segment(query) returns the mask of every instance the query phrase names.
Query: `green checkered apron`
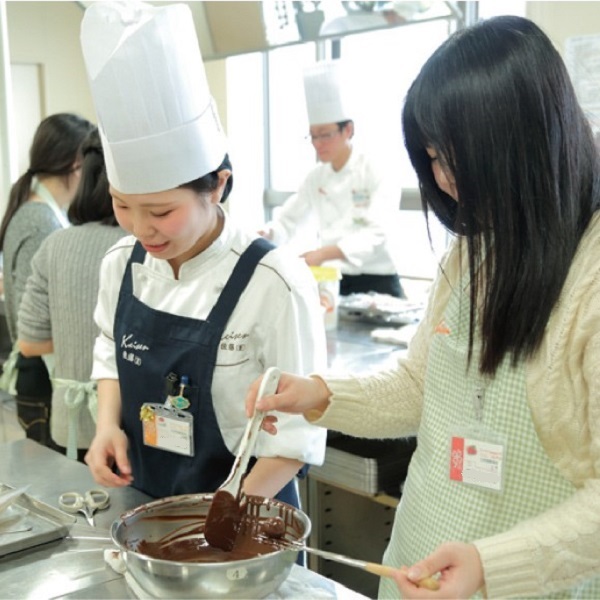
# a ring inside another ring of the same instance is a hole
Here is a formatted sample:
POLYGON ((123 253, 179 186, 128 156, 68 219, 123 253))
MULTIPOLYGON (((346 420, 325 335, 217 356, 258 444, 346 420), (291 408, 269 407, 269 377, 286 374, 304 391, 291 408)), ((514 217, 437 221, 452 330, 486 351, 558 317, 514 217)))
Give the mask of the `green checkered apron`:
MULTIPOLYGON (((483 379, 478 372, 478 356, 476 351, 467 371, 469 301, 465 284, 451 295, 443 321, 437 328, 431 346, 425 383, 424 404, 417 448, 412 458, 401 501, 397 511, 390 543, 384 556, 384 563, 392 566, 411 565, 426 557, 440 544, 447 541, 470 541, 499 533, 554 506, 572 495, 575 489, 559 472, 547 456, 537 436, 527 402, 524 364, 512 368, 508 356, 502 363, 493 379, 483 379), (450 438, 466 428, 480 427, 496 433, 505 440, 502 493, 450 480, 450 438), (475 397, 482 398, 481 410, 477 411, 475 397)), ((546 598, 600 598, 600 581, 596 578, 578 587, 546 598)), ((398 598, 400 593, 393 580, 381 578, 379 598, 398 598)))

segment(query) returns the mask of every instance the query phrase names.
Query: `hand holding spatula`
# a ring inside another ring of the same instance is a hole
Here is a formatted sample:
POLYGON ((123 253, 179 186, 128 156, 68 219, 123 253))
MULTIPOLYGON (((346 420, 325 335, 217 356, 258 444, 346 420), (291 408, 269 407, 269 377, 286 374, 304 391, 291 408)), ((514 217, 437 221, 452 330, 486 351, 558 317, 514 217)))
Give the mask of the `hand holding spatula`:
MULTIPOLYGON (((249 460, 252 453, 264 414, 263 412, 256 410, 248 423, 239 447, 238 453, 229 476, 216 492, 214 496, 206 518, 204 534, 207 541, 210 545, 229 552, 233 547, 242 516, 239 503, 242 479, 246 472, 249 460)), ((278 385, 281 372, 273 366, 266 371, 261 382, 257 398, 275 393, 278 385)))

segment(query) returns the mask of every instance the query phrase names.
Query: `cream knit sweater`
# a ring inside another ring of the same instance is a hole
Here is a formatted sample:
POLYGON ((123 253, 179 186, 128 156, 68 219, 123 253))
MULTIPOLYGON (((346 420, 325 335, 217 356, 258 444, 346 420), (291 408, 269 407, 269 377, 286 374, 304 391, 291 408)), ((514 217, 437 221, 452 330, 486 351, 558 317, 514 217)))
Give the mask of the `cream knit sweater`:
MULTIPOLYGON (((527 363, 527 399, 540 440, 549 457, 561 473, 577 490, 567 501, 501 534, 475 541, 483 562, 488 597, 542 596, 570 587, 587 578, 600 575, 600 215, 596 215, 581 242, 559 300, 550 318, 544 340, 536 356, 527 363)), ((449 252, 444 264, 445 276, 438 277, 431 293, 427 312, 411 345, 406 359, 402 359, 395 369, 364 377, 324 378, 332 394, 330 406, 321 418, 313 423, 359 437, 389 438, 413 435, 418 432, 423 399, 424 378, 430 340, 436 325, 441 319, 453 286, 460 281, 461 271, 456 243, 449 252)))

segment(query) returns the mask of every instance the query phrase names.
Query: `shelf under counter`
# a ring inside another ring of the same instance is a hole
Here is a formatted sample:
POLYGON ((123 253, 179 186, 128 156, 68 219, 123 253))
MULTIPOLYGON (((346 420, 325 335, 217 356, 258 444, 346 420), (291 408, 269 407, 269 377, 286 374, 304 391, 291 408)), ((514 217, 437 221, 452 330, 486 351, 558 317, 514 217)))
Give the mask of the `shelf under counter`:
POLYGON ((337 483, 333 484, 325 478, 320 477, 320 476, 309 471, 309 477, 317 482, 335 487, 346 492, 363 497, 378 504, 392 508, 396 508, 400 500, 399 496, 393 496, 383 492, 373 494, 348 486, 337 483))

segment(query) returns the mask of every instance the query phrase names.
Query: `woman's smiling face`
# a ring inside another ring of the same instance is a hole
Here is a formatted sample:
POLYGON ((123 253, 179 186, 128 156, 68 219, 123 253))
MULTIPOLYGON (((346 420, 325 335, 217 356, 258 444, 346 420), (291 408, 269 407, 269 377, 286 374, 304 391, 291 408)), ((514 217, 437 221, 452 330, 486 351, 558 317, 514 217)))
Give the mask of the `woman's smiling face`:
POLYGON ((439 188, 446 193, 456 201, 458 198, 454 177, 448 167, 446 162, 443 157, 439 155, 433 147, 429 147, 425 150, 431 159, 431 166, 435 180, 439 188))
POLYGON ((124 194, 111 187, 110 192, 112 196, 115 215, 122 228, 136 237, 147 251, 156 258, 167 260, 175 268, 207 248, 219 235, 221 228, 220 210, 218 206, 220 194, 211 193, 201 194, 187 188, 177 188, 161 192, 145 194, 124 194))

